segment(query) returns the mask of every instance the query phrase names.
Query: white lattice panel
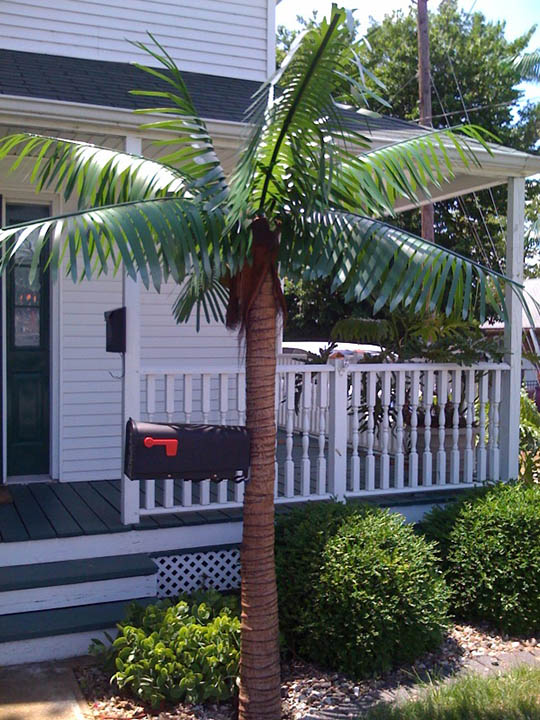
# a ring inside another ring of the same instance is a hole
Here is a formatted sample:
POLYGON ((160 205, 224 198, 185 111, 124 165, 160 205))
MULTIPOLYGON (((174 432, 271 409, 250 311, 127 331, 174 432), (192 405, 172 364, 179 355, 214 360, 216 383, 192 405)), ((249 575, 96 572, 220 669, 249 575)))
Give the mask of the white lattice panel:
POLYGON ((228 590, 237 588, 240 584, 240 553, 238 547, 213 551, 205 551, 156 557, 154 560, 158 566, 157 583, 158 588, 157 593, 158 597, 168 597, 190 592, 202 588, 207 589, 228 590))

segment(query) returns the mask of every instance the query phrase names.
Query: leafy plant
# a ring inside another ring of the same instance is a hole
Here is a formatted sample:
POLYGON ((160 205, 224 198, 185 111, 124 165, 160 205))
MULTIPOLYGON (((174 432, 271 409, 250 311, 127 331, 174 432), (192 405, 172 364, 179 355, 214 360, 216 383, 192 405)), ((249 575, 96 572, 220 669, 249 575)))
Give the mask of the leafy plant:
POLYGON ((398 663, 413 660, 426 650, 438 646, 447 623, 447 588, 437 565, 432 546, 414 533, 399 515, 366 506, 328 504, 295 512, 280 522, 277 535, 277 560, 281 627, 289 646, 305 658, 358 677, 385 670, 398 663))
POLYGON ((433 513, 423 523, 424 532, 431 538, 438 536, 447 578, 450 586, 453 609, 459 617, 488 621, 504 631, 519 634, 534 633, 540 629, 540 507, 540 485, 515 483, 494 485, 482 492, 444 510, 433 513))
POLYGON ((531 482, 540 483, 540 413, 531 399, 523 389, 520 398, 520 478, 526 481, 531 482))
POLYGON ((376 319, 351 317, 336 322, 331 334, 332 339, 353 342, 371 342, 381 346, 381 352, 375 361, 409 361, 413 359, 421 359, 433 362, 455 362, 468 365, 487 360, 501 361, 503 353, 499 341, 486 337, 476 321, 448 316, 442 313, 426 313, 420 314, 409 311, 396 311, 386 318, 376 319))
POLYGON ((120 688, 125 688, 142 700, 156 707, 165 702, 177 703, 185 700, 192 703, 227 700, 236 693, 236 684, 239 668, 240 642, 240 624, 237 597, 223 597, 214 590, 181 599, 177 602, 165 601, 143 608, 134 604, 130 607, 126 618, 119 626, 119 635, 108 649, 103 643, 94 643, 93 651, 110 668, 113 659, 116 671, 112 678, 120 688))

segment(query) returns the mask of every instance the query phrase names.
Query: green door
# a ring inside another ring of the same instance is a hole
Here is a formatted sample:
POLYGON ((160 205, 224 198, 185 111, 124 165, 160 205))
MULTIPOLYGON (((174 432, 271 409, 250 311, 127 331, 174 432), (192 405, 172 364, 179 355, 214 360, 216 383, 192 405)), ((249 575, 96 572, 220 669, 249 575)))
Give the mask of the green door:
MULTIPOLYGON (((15 259, 7 273, 6 284, 6 337, 7 355, 6 359, 7 393, 7 475, 12 476, 49 474, 50 464, 49 450, 50 400, 50 374, 49 279, 43 256, 38 278, 32 286, 28 281, 33 248, 26 244, 17 253, 15 259)), ((49 206, 7 202, 5 223, 9 225, 45 217, 50 214, 49 206)))

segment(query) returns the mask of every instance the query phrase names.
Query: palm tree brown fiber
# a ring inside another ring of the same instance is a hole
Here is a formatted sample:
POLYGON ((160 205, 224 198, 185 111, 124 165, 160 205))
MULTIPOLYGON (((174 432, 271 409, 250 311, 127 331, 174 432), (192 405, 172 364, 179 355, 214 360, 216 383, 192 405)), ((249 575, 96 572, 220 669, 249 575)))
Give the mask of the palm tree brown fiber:
POLYGON ((280 677, 277 592, 274 564, 274 487, 275 471, 274 458, 276 435, 275 412, 275 390, 277 309, 271 268, 267 267, 258 292, 253 299, 246 326, 246 382, 247 426, 250 432, 252 453, 250 479, 245 488, 243 535, 241 551, 242 581, 242 635, 240 677, 239 718, 243 720, 275 720, 281 716, 280 677))

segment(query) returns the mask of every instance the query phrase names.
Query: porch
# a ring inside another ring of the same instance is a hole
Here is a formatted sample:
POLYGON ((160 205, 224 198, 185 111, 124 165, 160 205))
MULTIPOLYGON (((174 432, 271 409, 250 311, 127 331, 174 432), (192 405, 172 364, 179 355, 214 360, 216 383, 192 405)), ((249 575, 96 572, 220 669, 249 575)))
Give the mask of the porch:
MULTIPOLYGON (((396 364, 348 364, 342 358, 325 365, 279 364, 276 383, 276 416, 278 428, 274 491, 276 505, 336 498, 367 500, 411 493, 469 488, 478 483, 508 478, 513 460, 502 442, 506 431, 501 429, 502 388, 511 368, 506 364, 485 363, 466 368, 458 365, 418 363, 396 364)), ((151 422, 208 423, 239 425, 245 424, 245 373, 241 367, 206 367, 178 369, 153 367, 141 369, 142 386, 138 416, 151 422)), ((207 480, 197 483, 170 480, 134 482, 124 477, 119 487, 123 521, 133 525, 150 518, 158 520, 179 512, 180 516, 202 511, 230 511, 242 508, 244 485, 231 478, 216 484, 207 480)))

